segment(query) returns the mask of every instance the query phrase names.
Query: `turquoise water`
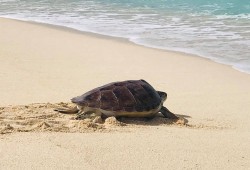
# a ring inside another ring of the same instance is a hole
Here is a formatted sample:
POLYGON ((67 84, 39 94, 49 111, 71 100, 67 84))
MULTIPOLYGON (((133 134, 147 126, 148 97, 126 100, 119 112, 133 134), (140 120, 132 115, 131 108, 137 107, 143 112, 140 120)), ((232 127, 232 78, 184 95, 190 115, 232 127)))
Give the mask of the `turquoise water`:
POLYGON ((250 0, 153 0, 59 0, 0 0, 0 17, 12 18, 29 21, 33 21, 64 26, 80 30, 117 37, 121 37, 126 38, 135 43, 151 47, 184 52, 198 55, 220 63, 230 65, 234 68, 243 72, 250 73, 250 0))

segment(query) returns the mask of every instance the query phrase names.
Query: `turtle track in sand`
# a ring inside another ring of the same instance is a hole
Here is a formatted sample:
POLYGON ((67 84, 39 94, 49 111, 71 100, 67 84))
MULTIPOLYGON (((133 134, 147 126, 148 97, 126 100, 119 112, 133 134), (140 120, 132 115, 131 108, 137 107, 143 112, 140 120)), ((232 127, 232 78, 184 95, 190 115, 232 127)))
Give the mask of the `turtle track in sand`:
POLYGON ((173 126, 193 128, 203 128, 207 126, 200 127, 193 125, 189 125, 186 120, 182 119, 176 122, 172 120, 168 119, 158 116, 152 119, 140 118, 123 118, 117 119, 113 117, 107 118, 104 122, 98 117, 91 116, 83 120, 75 120, 76 114, 62 114, 54 111, 55 108, 62 107, 66 108, 73 107, 72 103, 61 103, 63 102, 54 104, 48 103, 37 103, 26 105, 8 106, 4 107, 0 107, 0 134, 3 134, 17 132, 61 132, 72 133, 76 132, 80 133, 99 132, 122 131, 130 131, 130 128, 138 127, 153 126, 173 126))

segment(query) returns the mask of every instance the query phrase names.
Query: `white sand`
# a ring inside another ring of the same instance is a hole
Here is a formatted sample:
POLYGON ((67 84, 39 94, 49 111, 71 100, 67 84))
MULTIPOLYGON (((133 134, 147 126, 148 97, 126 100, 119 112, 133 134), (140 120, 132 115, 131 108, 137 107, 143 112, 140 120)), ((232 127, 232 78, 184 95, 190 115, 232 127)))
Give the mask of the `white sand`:
MULTIPOLYGON (((78 133, 80 132, 69 133, 52 131, 16 132, 0 135, 0 169, 129 169, 250 169, 250 76, 232 69, 228 66, 215 63, 208 60, 193 56, 141 47, 125 41, 106 37, 80 33, 75 31, 35 24, 0 18, 0 104, 3 108, 0 112, 0 125, 15 124, 27 113, 25 109, 21 114, 23 106, 15 105, 27 105, 33 103, 48 103, 69 102, 70 98, 81 94, 91 89, 109 82, 143 78, 149 82, 158 90, 166 91, 169 95, 165 105, 172 111, 182 117, 187 114, 189 127, 161 123, 157 125, 149 124, 144 125, 134 124, 123 127, 118 126, 111 130, 94 132, 78 133), (17 109, 9 112, 4 111, 13 107, 17 109)), ((60 118, 68 120, 67 116, 60 118)), ((43 117, 44 122, 49 118, 43 117)))

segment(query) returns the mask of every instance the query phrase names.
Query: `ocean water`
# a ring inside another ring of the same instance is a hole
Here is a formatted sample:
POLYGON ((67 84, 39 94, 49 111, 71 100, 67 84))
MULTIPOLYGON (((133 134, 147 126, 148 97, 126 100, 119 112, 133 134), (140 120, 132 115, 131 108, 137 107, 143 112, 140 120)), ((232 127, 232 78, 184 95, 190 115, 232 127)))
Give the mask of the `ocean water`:
POLYGON ((250 0, 0 0, 0 17, 13 18, 28 21, 33 21, 63 26, 73 28, 79 30, 112 36, 125 38, 135 43, 146 46, 156 48, 183 52, 198 55, 213 60, 213 61, 229 65, 236 69, 250 74, 250 0))

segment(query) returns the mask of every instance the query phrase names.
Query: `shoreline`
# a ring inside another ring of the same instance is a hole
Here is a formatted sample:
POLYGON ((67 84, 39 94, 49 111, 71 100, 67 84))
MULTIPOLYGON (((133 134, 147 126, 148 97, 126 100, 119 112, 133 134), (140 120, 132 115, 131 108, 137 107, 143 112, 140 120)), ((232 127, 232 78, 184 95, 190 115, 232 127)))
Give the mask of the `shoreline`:
POLYGON ((196 57, 219 64, 229 67, 232 69, 248 75, 250 75, 250 73, 247 72, 233 67, 232 65, 221 62, 215 61, 207 57, 200 55, 192 53, 190 53, 182 51, 173 50, 169 49, 165 49, 149 46, 142 44, 137 43, 132 41, 127 38, 121 37, 117 37, 109 35, 87 31, 84 31, 69 27, 60 25, 52 24, 47 23, 43 22, 32 21, 13 18, 4 17, 0 17, 0 18, 14 20, 18 22, 21 22, 33 24, 47 27, 61 30, 79 34, 90 36, 97 38, 101 38, 114 40, 120 42, 126 43, 130 43, 134 45, 152 49, 157 50, 173 53, 178 53, 176 54, 184 55, 188 57, 196 57))

